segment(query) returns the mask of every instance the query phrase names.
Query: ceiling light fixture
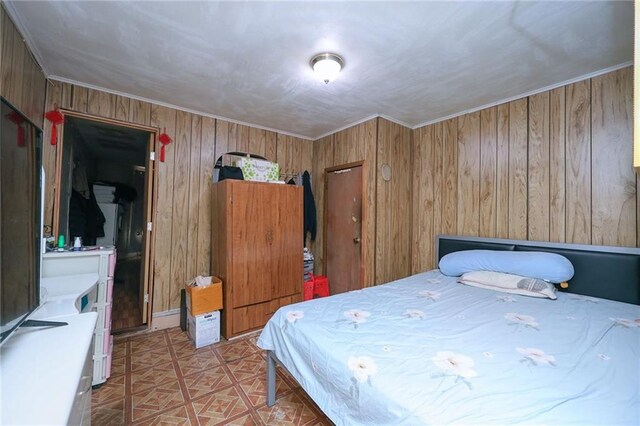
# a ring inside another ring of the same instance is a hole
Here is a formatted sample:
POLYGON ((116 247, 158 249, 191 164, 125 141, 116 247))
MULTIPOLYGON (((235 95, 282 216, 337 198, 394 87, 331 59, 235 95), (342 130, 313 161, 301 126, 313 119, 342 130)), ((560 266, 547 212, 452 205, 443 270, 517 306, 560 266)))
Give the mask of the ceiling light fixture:
POLYGON ((311 60, 311 66, 318 77, 326 84, 334 80, 343 67, 344 63, 341 57, 336 54, 330 53, 322 53, 314 56, 311 60))

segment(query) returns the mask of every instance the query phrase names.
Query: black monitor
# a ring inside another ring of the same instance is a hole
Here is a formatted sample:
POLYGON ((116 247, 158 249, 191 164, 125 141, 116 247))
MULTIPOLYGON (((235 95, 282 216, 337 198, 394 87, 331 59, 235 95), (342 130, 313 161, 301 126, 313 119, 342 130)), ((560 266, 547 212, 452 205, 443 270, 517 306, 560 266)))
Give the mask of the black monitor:
POLYGON ((41 130, 2 97, 1 102, 0 125, 0 345, 17 329, 39 305, 42 221, 42 197, 43 183, 41 130))

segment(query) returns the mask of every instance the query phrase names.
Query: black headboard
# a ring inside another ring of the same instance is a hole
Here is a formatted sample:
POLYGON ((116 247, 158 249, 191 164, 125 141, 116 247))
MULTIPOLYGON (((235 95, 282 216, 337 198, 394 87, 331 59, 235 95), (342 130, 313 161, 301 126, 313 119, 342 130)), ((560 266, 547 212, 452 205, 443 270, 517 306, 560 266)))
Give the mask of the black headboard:
POLYGON ((493 250, 522 251, 542 251, 560 254, 570 260, 575 270, 575 275, 569 282, 569 287, 563 291, 640 305, 640 248, 629 248, 530 241, 441 235, 437 235, 436 240, 436 250, 438 262, 445 254, 457 251, 478 249, 493 250))

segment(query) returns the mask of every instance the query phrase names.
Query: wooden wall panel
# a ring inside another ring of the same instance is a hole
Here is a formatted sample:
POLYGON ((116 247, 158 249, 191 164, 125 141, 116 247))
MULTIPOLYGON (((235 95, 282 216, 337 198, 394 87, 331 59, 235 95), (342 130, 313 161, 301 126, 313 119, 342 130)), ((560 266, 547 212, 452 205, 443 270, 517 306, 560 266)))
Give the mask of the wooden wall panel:
POLYGON ((549 143, 549 120, 550 116, 549 101, 549 92, 546 92, 529 97, 529 133, 528 156, 528 195, 527 200, 528 206, 527 210, 528 216, 528 239, 543 241, 548 241, 550 236, 549 231, 550 188, 549 175, 550 166, 549 161, 550 148, 549 143))
POLYGON ((381 118, 378 120, 377 143, 377 179, 376 230, 375 251, 376 255, 375 266, 375 280, 377 284, 392 281, 409 275, 411 270, 410 248, 411 242, 410 234, 411 214, 410 204, 411 200, 411 134, 408 128, 381 118), (391 167, 391 178, 388 182, 382 179, 380 170, 385 163, 391 167))
POLYGON ((192 114, 177 110, 176 117, 174 150, 173 155, 173 186, 171 255, 171 281, 169 289, 169 309, 179 309, 179 292, 187 279, 191 278, 187 273, 188 236, 189 228, 189 197, 190 193, 189 182, 190 154, 192 141, 192 114))
POLYGON ((566 197, 566 242, 591 244, 591 142, 590 138, 591 126, 590 79, 566 86, 566 185, 565 189, 566 197))
POLYGON ((457 235, 478 235, 480 227, 479 222, 480 202, 479 198, 480 188, 480 111, 462 116, 457 119, 458 128, 457 141, 458 165, 458 180, 457 215, 457 235))
POLYGON ((497 155, 497 107, 484 109, 480 113, 480 176, 479 219, 480 223, 479 236, 492 236, 496 234, 496 207, 497 185, 496 169, 497 155))
POLYGON ((126 121, 137 124, 144 125, 150 125, 150 117, 151 105, 150 103, 134 99, 130 99, 129 115, 127 119, 122 119, 122 121, 126 121))
MULTIPOLYGON (((434 196, 433 209, 434 213, 433 224, 433 236, 428 237, 428 243, 434 248, 435 240, 435 236, 443 233, 442 217, 441 213, 443 204, 443 191, 440 190, 444 184, 443 160, 444 144, 444 124, 441 122, 434 125, 433 143, 434 149, 433 157, 435 161, 433 168, 433 190, 434 196)), ((412 222, 412 230, 414 230, 416 224, 412 222)), ((427 262, 431 262, 431 258, 427 258, 427 262)), ((435 257, 435 249, 433 253, 435 257)))
POLYGON ((113 118, 120 121, 124 121, 128 120, 130 107, 131 103, 131 99, 126 97, 117 95, 114 101, 114 111, 113 118))
POLYGON ((0 94, 38 126, 42 129, 44 118, 43 120, 46 86, 46 80, 40 68, 33 58, 17 29, 2 6, 0 6, 0 94))
POLYGON ((458 128, 457 123, 457 119, 443 121, 443 193, 442 228, 444 234, 457 234, 457 229, 458 181, 457 134, 458 128))
POLYGON ((413 130, 412 243, 412 273, 437 266, 430 245, 438 233, 466 233, 479 236, 640 247, 640 198, 638 194, 638 178, 631 164, 632 136, 631 67, 479 111, 479 152, 476 133, 477 123, 469 114, 413 130), (441 208, 432 208, 430 202, 439 198, 443 201, 441 208), (477 230, 474 213, 480 210, 480 224, 477 230), (475 179, 477 172, 481 178, 478 186, 475 179), (476 163, 479 156, 479 171, 476 163))
POLYGON ((502 104, 497 107, 498 116, 497 123, 497 157, 496 172, 497 176, 496 213, 496 235, 500 238, 509 238, 509 121, 510 117, 509 112, 509 104, 502 104))
POLYGON ((317 274, 325 273, 324 267, 323 250, 323 234, 324 212, 325 204, 324 193, 325 169, 333 165, 333 136, 332 135, 313 141, 312 176, 312 190, 316 207, 316 213, 317 231, 315 241, 310 242, 309 247, 314 257, 314 269, 317 274))
POLYGON ((527 239, 527 154, 527 99, 521 99, 509 103, 509 219, 509 238, 520 239, 527 239))
POLYGON ((566 159, 565 152, 566 147, 565 142, 565 88, 561 87, 550 91, 550 150, 549 177, 550 181, 549 190, 550 201, 549 222, 549 240, 553 242, 565 242, 566 207, 565 200, 565 182, 566 177, 565 168, 565 163, 566 159))
POLYGON ((441 216, 435 205, 436 188, 440 193, 440 187, 436 187, 436 169, 435 165, 441 163, 436 156, 436 126, 426 126, 414 132, 412 140, 412 150, 413 160, 411 180, 412 184, 412 216, 411 220, 414 225, 412 232, 411 252, 412 256, 411 269, 412 273, 420 272, 431 268, 434 255, 434 248, 433 239, 435 226, 434 219, 441 216))
MULTIPOLYGON (((88 113, 88 99, 89 89, 79 86, 74 85, 72 93, 72 96, 70 108, 75 111, 84 113, 88 113)), ((97 107, 93 109, 98 109, 97 107)))
POLYGON ((210 187, 213 175, 213 165, 217 159, 215 156, 215 138, 216 120, 209 117, 202 117, 201 129, 200 160, 198 208, 198 232, 196 275, 208 276, 210 269, 211 241, 211 200, 210 187))
POLYGON ((116 95, 93 89, 88 89, 87 108, 87 113, 92 115, 110 118, 115 118, 115 107, 116 95))
MULTIPOLYGON (((172 226, 174 194, 173 181, 173 174, 175 158, 175 147, 178 141, 166 146, 165 161, 156 163, 157 182, 156 201, 156 214, 153 233, 155 240, 155 254, 153 312, 160 312, 169 310, 171 297, 170 293, 173 277, 171 272, 172 246, 172 226)), ((151 126, 163 129, 169 134, 175 136, 176 124, 176 111, 162 106, 152 105, 150 115, 151 126)))
POLYGON ((628 166, 628 159, 632 157, 632 146, 629 142, 632 138, 632 127, 633 117, 632 98, 626 94, 632 93, 632 70, 627 68, 592 79, 592 126, 591 130, 592 146, 592 244, 627 246, 633 247, 637 244, 635 232, 636 226, 636 174, 628 166))
POLYGON ((201 171, 202 141, 202 116, 192 114, 191 119, 191 135, 189 156, 190 158, 189 171, 188 209, 187 232, 184 237, 187 241, 187 248, 186 252, 192 254, 186 258, 186 277, 189 279, 198 275, 198 261, 199 221, 201 194, 200 188, 202 175, 201 171))

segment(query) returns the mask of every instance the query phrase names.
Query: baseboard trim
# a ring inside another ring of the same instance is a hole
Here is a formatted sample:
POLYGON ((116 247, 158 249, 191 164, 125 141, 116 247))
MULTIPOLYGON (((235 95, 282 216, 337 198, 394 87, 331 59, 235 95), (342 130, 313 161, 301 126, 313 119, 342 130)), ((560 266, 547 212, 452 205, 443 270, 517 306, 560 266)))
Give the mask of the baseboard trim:
POLYGON ((173 310, 165 311, 161 312, 153 313, 152 317, 151 330, 159 330, 176 327, 179 327, 180 323, 180 311, 178 308, 173 310))

